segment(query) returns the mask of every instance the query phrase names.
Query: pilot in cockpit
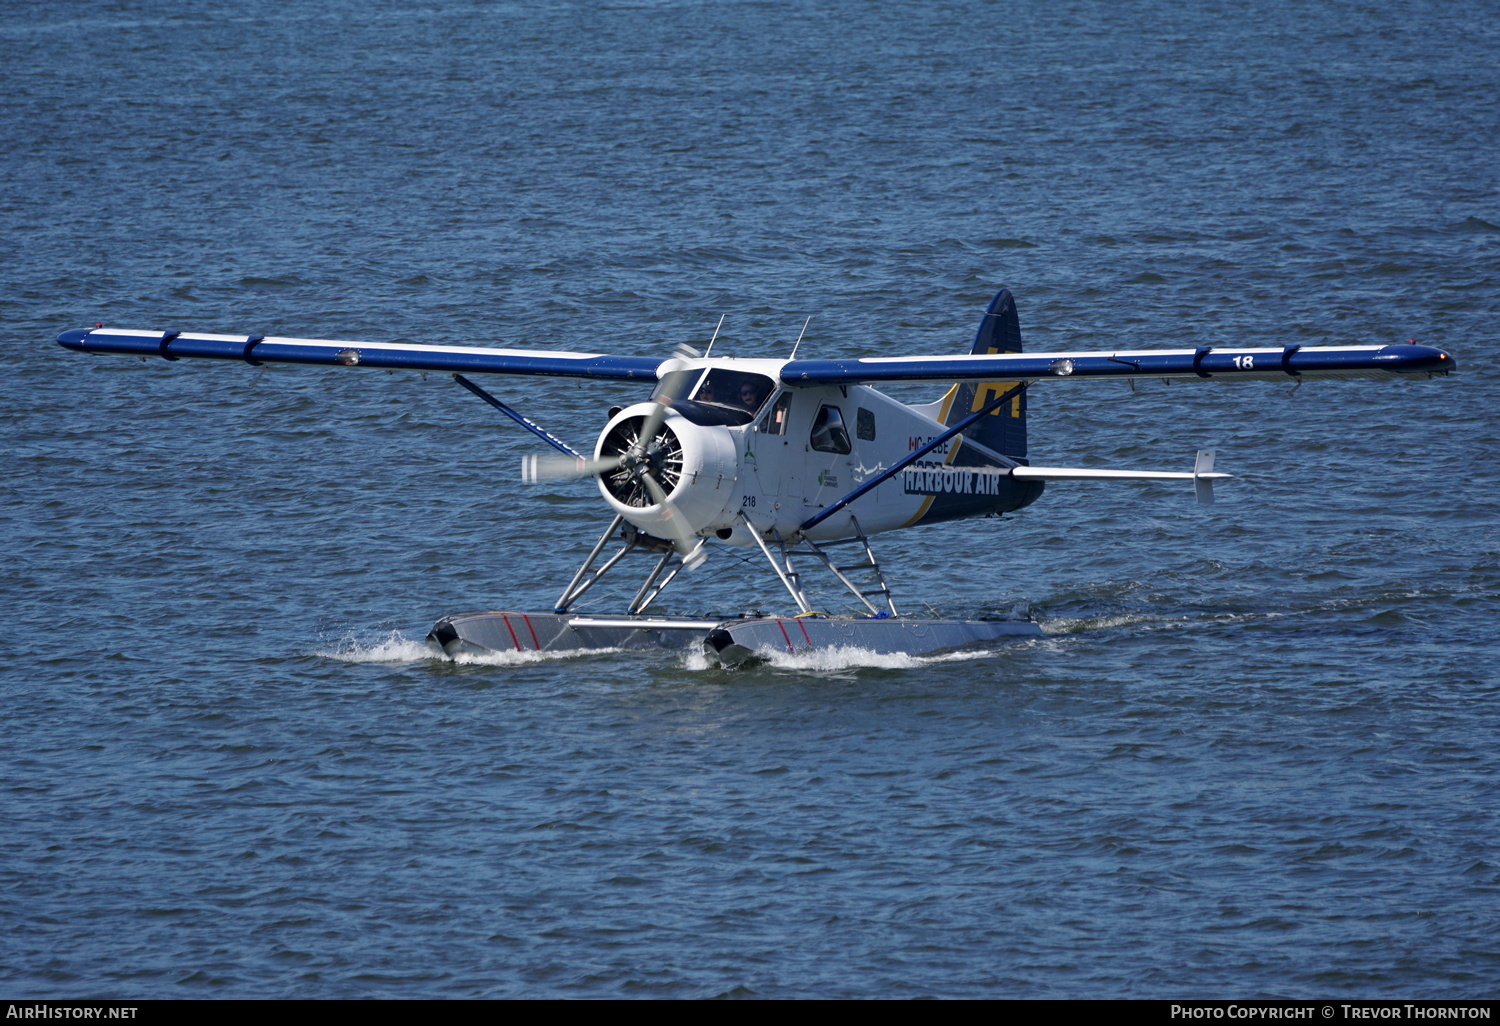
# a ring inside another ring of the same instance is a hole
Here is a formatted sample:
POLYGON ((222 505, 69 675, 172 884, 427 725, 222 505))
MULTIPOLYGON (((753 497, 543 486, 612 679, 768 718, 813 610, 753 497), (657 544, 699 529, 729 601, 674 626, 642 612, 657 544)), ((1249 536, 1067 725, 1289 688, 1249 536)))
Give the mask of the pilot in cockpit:
POLYGON ((752 412, 757 410, 764 398, 764 390, 753 381, 747 381, 741 384, 739 391, 739 405, 752 412))

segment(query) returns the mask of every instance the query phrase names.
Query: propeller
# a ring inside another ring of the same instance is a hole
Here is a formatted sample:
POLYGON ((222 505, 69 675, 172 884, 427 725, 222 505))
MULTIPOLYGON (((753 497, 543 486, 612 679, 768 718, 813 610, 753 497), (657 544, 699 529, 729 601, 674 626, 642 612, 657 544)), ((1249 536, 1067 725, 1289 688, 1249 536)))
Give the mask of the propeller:
MULTIPOLYGON (((675 433, 665 422, 669 403, 661 397, 670 391, 671 377, 687 371, 671 359, 663 367, 655 405, 644 418, 631 418, 618 424, 601 443, 601 456, 593 458, 528 455, 522 458, 522 480, 528 484, 593 476, 601 478, 606 489, 622 503, 643 508, 653 504, 660 507, 662 522, 686 569, 694 569, 706 559, 705 540, 694 537, 681 511, 668 499, 668 489, 676 486, 682 467, 682 447, 675 433)), ((677 359, 691 359, 698 355, 694 349, 680 344, 673 353, 677 359)))
MULTIPOLYGON (((616 443, 617 454, 593 458, 532 455, 523 456, 522 477, 524 483, 531 484, 554 480, 567 480, 604 474, 629 464, 633 467, 648 457, 649 447, 660 431, 668 409, 667 403, 659 398, 639 430, 623 447, 616 443)), ((618 427, 606 441, 606 447, 622 430, 618 427)))

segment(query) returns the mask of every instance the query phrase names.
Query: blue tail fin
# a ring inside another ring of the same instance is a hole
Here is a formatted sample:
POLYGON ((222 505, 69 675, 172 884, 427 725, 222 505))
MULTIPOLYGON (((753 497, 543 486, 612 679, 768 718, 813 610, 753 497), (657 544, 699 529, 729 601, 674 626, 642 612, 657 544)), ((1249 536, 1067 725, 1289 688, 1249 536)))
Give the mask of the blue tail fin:
MULTIPOLYGON (((1026 393, 1022 392, 964 431, 964 436, 1022 464, 1027 464, 1026 393)), ((1013 294, 1007 289, 1001 289, 989 304, 975 338, 971 354, 1018 353, 1022 351, 1022 341, 1013 294)), ((954 384, 943 423, 954 424, 1014 386, 1015 382, 969 382, 954 384)))

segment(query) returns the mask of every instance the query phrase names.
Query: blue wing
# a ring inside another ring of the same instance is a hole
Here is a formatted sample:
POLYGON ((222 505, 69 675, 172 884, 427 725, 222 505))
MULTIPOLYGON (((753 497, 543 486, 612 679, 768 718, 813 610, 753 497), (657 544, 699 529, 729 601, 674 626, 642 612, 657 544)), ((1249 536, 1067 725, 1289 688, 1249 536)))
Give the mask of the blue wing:
POLYGON ((790 361, 781 368, 780 378, 789 385, 821 385, 892 382, 948 382, 968 380, 1035 381, 1110 378, 1244 378, 1253 379, 1430 377, 1455 372, 1456 362, 1445 351, 1425 345, 1404 344, 1380 346, 1308 347, 1292 345, 1279 348, 1228 349, 1204 346, 1196 349, 1107 352, 1012 353, 790 361))
POLYGON ((655 380, 663 359, 538 350, 521 350, 463 346, 417 345, 216 334, 108 329, 64 331, 56 340, 62 345, 78 352, 159 356, 167 359, 196 358, 260 364, 272 363, 356 366, 376 368, 588 378, 655 380))
MULTIPOLYGON (((1455 372, 1452 356, 1435 347, 1409 344, 1381 346, 1307 347, 1127 351, 1123 352, 1011 353, 789 361, 780 368, 781 381, 794 386, 892 382, 947 382, 969 380, 1035 381, 1104 378, 1293 378, 1428 377, 1455 372)), ((251 364, 278 363, 587 378, 657 380, 662 358, 460 346, 420 345, 100 328, 71 330, 58 335, 59 344, 79 352, 224 360, 251 364)))

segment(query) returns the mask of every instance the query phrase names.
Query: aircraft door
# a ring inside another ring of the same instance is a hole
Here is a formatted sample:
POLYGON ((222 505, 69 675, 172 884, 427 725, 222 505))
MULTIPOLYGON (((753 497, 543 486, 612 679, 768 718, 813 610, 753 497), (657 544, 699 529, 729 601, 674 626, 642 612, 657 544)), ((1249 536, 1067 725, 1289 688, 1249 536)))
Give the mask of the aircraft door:
POLYGON ((850 457, 853 447, 851 436, 852 417, 846 417, 843 402, 819 401, 812 417, 805 444, 807 478, 803 483, 803 509, 809 513, 820 510, 845 494, 851 487, 850 457))
POLYGON ((751 473, 747 475, 747 483, 754 482, 755 488, 747 488, 742 500, 743 510, 755 524, 766 527, 784 518, 795 518, 800 512, 800 464, 801 448, 791 426, 794 416, 794 392, 784 389, 765 408, 746 436, 744 461, 751 473))

